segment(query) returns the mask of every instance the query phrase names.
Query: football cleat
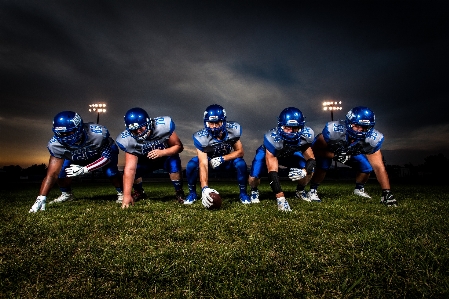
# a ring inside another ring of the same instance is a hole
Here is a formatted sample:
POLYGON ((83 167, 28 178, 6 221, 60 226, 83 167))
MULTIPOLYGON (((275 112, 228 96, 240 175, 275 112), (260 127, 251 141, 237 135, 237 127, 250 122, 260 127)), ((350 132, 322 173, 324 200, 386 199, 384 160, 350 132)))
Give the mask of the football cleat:
POLYGON ((305 201, 310 202, 312 201, 308 196, 307 192, 305 190, 299 191, 301 190, 296 190, 295 195, 295 197, 301 199, 305 201))
POLYGON ((117 192, 117 198, 116 203, 121 204, 123 201, 123 192, 117 192))
POLYGON ((251 204, 252 201, 251 200, 249 196, 245 193, 240 193, 240 196, 239 196, 241 203, 246 204, 251 204))
POLYGON ((35 213, 39 211, 39 210, 44 211, 45 211, 46 205, 46 198, 40 198, 40 195, 36 200, 35 202, 29 211, 29 213, 35 213))
POLYGON ((251 197, 250 195, 251 201, 251 203, 260 203, 259 196, 259 191, 251 191, 251 197))
POLYGON ((279 211, 283 211, 287 212, 292 210, 291 209, 285 197, 279 197, 281 198, 277 198, 277 203, 278 209, 279 211))
POLYGON ((63 192, 62 192, 60 196, 52 201, 49 202, 49 204, 60 203, 67 201, 71 201, 75 198, 74 197, 71 193, 63 192))
POLYGON ((308 193, 308 197, 311 202, 321 202, 320 198, 318 197, 317 190, 315 189, 310 189, 310 191, 308 193))
POLYGON ((354 189, 354 194, 365 198, 371 198, 371 196, 370 196, 365 192, 364 188, 360 188, 362 189, 354 189))
POLYGON ((182 203, 180 204, 184 203, 185 199, 185 194, 183 190, 178 190, 180 191, 176 191, 176 201, 177 199, 178 203, 182 203))
POLYGON ((133 199, 134 202, 135 200, 135 202, 140 200, 144 200, 147 199, 147 196, 144 190, 143 189, 141 190, 134 190, 131 195, 133 199))
POLYGON ((197 194, 195 193, 189 193, 185 199, 183 203, 189 205, 194 203, 197 199, 197 194))

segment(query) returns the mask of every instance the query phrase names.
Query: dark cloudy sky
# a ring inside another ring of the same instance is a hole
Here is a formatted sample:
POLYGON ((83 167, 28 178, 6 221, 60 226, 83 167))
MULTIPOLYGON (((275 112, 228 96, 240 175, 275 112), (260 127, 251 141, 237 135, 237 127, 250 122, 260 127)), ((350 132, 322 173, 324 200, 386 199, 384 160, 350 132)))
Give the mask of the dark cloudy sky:
POLYGON ((387 136, 382 148, 387 164, 422 163, 427 154, 449 153, 448 79, 449 17, 446 1, 377 1, 333 2, 309 1, 315 4, 295 4, 302 1, 66 1, 26 1, 0 0, 0 166, 19 164, 23 167, 48 162, 47 142, 52 136, 51 126, 54 115, 63 110, 75 110, 87 121, 96 121, 96 115, 88 112, 88 104, 103 101, 108 105, 108 112, 100 117, 100 123, 108 127, 114 139, 124 129, 123 116, 128 109, 139 106, 147 110, 151 117, 169 115, 175 120, 177 132, 186 147, 182 154, 183 166, 195 153, 191 135, 203 126, 203 111, 209 104, 218 103, 226 108, 229 120, 238 121, 243 127, 243 142, 246 160, 249 165, 265 131, 275 126, 277 117, 283 108, 294 105, 303 111, 307 123, 317 134, 330 119, 330 113, 322 112, 322 102, 329 100, 342 101, 344 109, 334 115, 342 119, 350 108, 360 105, 369 106, 376 114, 376 128, 387 136))

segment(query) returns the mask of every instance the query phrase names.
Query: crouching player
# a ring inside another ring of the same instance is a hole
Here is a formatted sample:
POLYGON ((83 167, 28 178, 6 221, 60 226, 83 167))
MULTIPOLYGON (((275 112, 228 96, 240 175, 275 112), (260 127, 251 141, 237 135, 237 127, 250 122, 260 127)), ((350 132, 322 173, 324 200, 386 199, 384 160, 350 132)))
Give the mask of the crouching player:
POLYGON ((46 197, 52 186, 57 182, 62 192, 60 196, 48 204, 59 203, 73 199, 71 187, 71 178, 80 175, 85 174, 97 169, 101 168, 107 177, 109 178, 116 189, 118 202, 122 200, 122 176, 117 167, 118 157, 119 151, 113 139, 109 136, 109 132, 107 128, 101 125, 90 123, 84 123, 82 119, 76 112, 70 111, 64 111, 59 113, 54 117, 53 124, 53 129, 54 135, 49 142, 47 147, 50 153, 49 163, 46 176, 41 185, 39 195, 29 212, 36 212, 40 210, 45 210, 46 204, 46 197))
POLYGON ((141 177, 147 172, 162 169, 168 171, 175 190, 175 195, 178 202, 183 204, 184 200, 181 161, 179 155, 183 150, 183 145, 175 131, 175 124, 169 116, 156 117, 151 119, 146 111, 138 106, 127 111, 124 117, 126 129, 116 139, 119 148, 126 152, 123 180, 123 199, 122 208, 126 208, 133 204, 135 200, 141 198, 144 193, 141 177), (134 187, 134 194, 130 193, 134 187))
POLYGON ((396 206, 397 203, 390 189, 389 179, 382 159, 382 155, 380 149, 384 140, 383 134, 374 129, 375 121, 375 116, 373 111, 367 107, 359 106, 350 110, 347 114, 345 120, 335 121, 327 123, 321 134, 317 135, 313 143, 312 148, 317 160, 317 166, 310 183, 310 190, 308 194, 309 198, 319 200, 317 192, 318 187, 325 177, 327 171, 332 163, 332 159, 339 162, 354 168, 357 170, 354 194, 366 198, 372 198, 369 194, 365 192, 364 186, 373 170, 382 189, 381 203, 387 206, 396 206))
POLYGON ((296 197, 301 198, 307 201, 313 201, 305 195, 304 190, 312 175, 315 165, 314 155, 310 147, 314 137, 314 131, 305 125, 303 113, 297 108, 293 107, 288 107, 281 112, 278 118, 278 126, 268 131, 264 136, 264 142, 257 150, 252 163, 251 171, 249 177, 249 182, 251 189, 251 200, 254 204, 259 202, 259 193, 258 189, 261 174, 268 171, 268 178, 272 189, 276 197, 278 209, 282 211, 292 211, 281 188, 278 172, 279 164, 289 168, 289 178, 293 181, 297 181, 296 193, 296 197))
POLYGON ((218 191, 208 187, 209 167, 218 171, 226 171, 235 170, 237 174, 237 180, 239 188, 239 198, 241 203, 246 204, 251 204, 250 198, 247 194, 247 164, 243 158, 244 154, 243 146, 240 139, 242 132, 240 124, 234 121, 227 121, 226 110, 220 105, 214 104, 207 107, 203 115, 204 128, 194 133, 193 138, 194 144, 197 150, 197 156, 193 157, 187 164, 186 171, 188 182, 189 193, 184 204, 191 204, 197 200, 196 187, 198 176, 199 175, 202 191, 202 205, 208 208, 212 204, 212 200, 209 194, 212 192, 218 193, 218 191))

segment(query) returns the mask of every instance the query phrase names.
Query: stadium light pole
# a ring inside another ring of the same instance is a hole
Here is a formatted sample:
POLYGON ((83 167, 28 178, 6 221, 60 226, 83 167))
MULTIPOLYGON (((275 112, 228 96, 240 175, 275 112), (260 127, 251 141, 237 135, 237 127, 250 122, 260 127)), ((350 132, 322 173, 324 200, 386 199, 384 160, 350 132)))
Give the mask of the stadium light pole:
POLYGON ((106 104, 102 103, 96 103, 94 104, 90 104, 89 107, 89 112, 96 112, 97 114, 97 125, 99 122, 100 113, 105 113, 106 111, 106 104))
POLYGON ((327 102, 323 102, 323 110, 326 111, 330 111, 331 113, 331 121, 335 120, 334 119, 333 116, 333 112, 336 110, 342 110, 342 101, 325 101, 327 102))
MULTIPOLYGON (((331 121, 334 121, 333 114, 334 111, 338 110, 342 110, 342 101, 326 101, 324 102, 323 103, 323 110, 326 111, 330 111, 331 113, 331 121)), ((335 168, 337 171, 337 161, 333 161, 335 162, 335 168)))

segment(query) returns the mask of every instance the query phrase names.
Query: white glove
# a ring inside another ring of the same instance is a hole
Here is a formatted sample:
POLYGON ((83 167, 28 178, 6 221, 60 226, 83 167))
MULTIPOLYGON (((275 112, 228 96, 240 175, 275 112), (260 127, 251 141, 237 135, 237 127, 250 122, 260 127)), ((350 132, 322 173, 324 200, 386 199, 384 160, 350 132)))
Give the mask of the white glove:
POLYGON ((219 194, 217 190, 209 188, 208 186, 204 186, 202 190, 202 203, 204 207, 208 208, 213 204, 213 200, 210 196, 209 194, 212 192, 219 194))
POLYGON ((45 211, 46 203, 46 197, 47 196, 39 195, 36 200, 35 202, 29 211, 29 213, 35 213, 39 211, 39 210, 44 211, 45 211))
POLYGON ((288 177, 293 181, 299 180, 303 178, 307 175, 307 173, 305 169, 291 168, 289 172, 289 173, 288 177))
POLYGON ((82 166, 74 164, 71 165, 65 169, 68 178, 69 177, 73 177, 84 174, 89 172, 86 166, 82 166))
POLYGON ((214 169, 220 165, 224 162, 224 158, 222 156, 220 157, 216 157, 210 160, 211 165, 214 169))

